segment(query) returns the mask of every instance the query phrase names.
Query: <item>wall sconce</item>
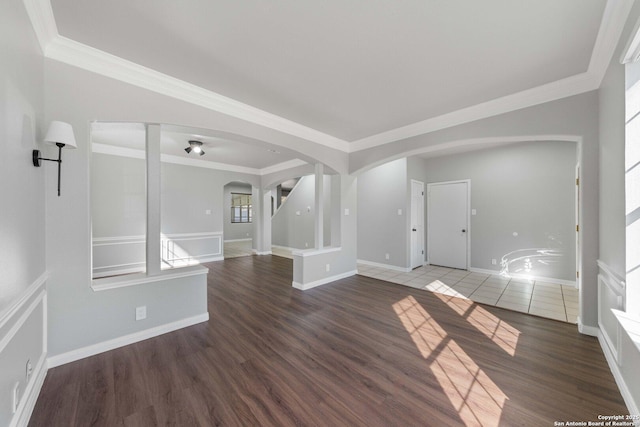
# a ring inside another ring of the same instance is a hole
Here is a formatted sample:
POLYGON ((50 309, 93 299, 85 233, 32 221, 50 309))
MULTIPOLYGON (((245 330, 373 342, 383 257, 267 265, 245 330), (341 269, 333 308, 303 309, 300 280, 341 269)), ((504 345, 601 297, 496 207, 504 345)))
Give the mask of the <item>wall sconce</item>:
POLYGON ((60 195, 61 159, 61 152, 63 147, 68 147, 73 149, 77 148, 76 142, 72 128, 70 124, 58 121, 52 121, 49 126, 44 142, 51 144, 55 144, 58 148, 58 159, 49 159, 40 157, 40 150, 32 150, 32 160, 35 167, 41 167, 41 160, 52 161, 58 163, 58 197, 60 195))

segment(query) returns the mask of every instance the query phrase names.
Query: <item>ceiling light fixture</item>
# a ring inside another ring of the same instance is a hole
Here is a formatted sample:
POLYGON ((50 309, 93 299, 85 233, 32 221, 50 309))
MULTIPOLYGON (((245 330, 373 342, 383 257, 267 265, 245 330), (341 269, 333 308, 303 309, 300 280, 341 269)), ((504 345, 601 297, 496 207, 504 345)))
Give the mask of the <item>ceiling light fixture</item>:
POLYGON ((200 141, 194 140, 189 140, 189 147, 185 148, 185 152, 189 153, 192 151, 200 155, 201 156, 205 154, 205 153, 202 149, 202 145, 204 144, 200 141))

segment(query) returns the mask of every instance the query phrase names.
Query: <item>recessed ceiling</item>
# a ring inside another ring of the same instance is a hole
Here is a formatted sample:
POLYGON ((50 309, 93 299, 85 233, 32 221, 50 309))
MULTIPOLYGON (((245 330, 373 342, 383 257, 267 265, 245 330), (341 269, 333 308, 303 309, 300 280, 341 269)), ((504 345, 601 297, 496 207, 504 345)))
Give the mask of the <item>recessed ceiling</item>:
MULTIPOLYGON (((163 125, 161 132, 161 153, 182 158, 256 169, 263 169, 296 159, 293 153, 283 149, 275 151, 265 144, 251 144, 218 136, 213 131, 168 125, 163 125), (205 155, 187 154, 184 149, 188 147, 188 140, 198 140, 202 142, 205 155)), ((146 134, 144 125, 139 123, 109 123, 99 122, 92 124, 91 139, 93 143, 141 151, 145 151, 146 134)))
POLYGON ((64 36, 345 140, 353 141, 587 71, 605 6, 605 0, 415 0, 239 1, 195 0, 187 2, 158 0, 152 3, 123 0, 51 0, 59 33, 64 36))

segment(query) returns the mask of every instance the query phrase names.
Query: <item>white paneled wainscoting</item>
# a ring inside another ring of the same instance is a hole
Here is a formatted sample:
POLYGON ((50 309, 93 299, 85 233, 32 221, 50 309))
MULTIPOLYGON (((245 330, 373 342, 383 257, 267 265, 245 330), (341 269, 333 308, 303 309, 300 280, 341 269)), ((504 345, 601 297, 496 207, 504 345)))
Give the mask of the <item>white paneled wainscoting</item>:
POLYGON ((27 425, 46 375, 47 369, 47 295, 46 282, 49 275, 45 272, 23 291, 13 304, 0 312, 0 364, 2 371, 0 378, 0 425, 13 427, 27 425))
POLYGON ((607 264, 598 260, 599 273, 598 278, 598 326, 597 335, 606 358, 630 413, 636 415, 640 414, 640 369, 640 341, 626 324, 635 320, 627 322, 626 305, 626 285, 625 280, 613 271, 607 264))
MULTIPOLYGON (((122 236, 93 238, 92 246, 93 254, 93 278, 99 278, 145 271, 145 236, 122 236)), ((223 232, 202 232, 197 233, 161 234, 161 243, 162 268, 171 268, 197 264, 205 262, 223 260, 223 232)))

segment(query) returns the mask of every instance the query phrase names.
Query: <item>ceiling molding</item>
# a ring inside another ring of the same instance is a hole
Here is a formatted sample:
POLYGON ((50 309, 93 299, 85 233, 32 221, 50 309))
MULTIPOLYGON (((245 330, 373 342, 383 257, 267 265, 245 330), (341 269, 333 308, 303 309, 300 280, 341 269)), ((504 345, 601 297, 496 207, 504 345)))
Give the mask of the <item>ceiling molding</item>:
POLYGON ((599 87, 610 63, 625 26, 626 21, 635 0, 608 0, 606 4, 605 8, 591 58, 588 70, 597 77, 597 87, 599 87))
POLYGON ((155 92, 240 119, 342 151, 347 152, 347 142, 332 136, 276 115, 267 112, 184 81, 75 41, 59 35, 49 43, 45 52, 46 57, 155 92))
POLYGON ((638 19, 635 26, 623 51, 620 60, 620 64, 625 64, 637 61, 640 57, 640 19, 638 19))
MULTIPOLYGON (((253 175, 261 176, 276 172, 278 172, 307 164, 307 162, 298 159, 294 159, 270 166, 261 169, 221 163, 198 159, 187 158, 173 155, 161 154, 161 162, 225 171, 243 173, 253 175)), ((144 150, 134 149, 130 148, 97 143, 92 143, 91 148, 92 152, 130 158, 145 159, 145 154, 144 150)))
POLYGON ((41 48, 42 52, 46 53, 48 46, 52 40, 59 36, 51 5, 49 0, 23 0, 24 5, 41 48))
POLYGON ((352 153, 447 128, 594 90, 599 87, 620 37, 629 12, 634 0, 607 0, 600 26, 588 68, 586 72, 526 90, 377 134, 351 142, 346 141, 200 87, 72 40, 59 35, 49 0, 23 0, 41 46, 46 57, 190 103, 344 152, 352 153))
POLYGON ((397 141, 429 133, 470 122, 491 117, 524 108, 582 93, 594 89, 595 80, 593 76, 587 73, 583 73, 578 75, 552 82, 551 83, 479 104, 416 123, 368 137, 351 143, 352 147, 351 152, 355 152, 397 141))
MULTIPOLYGON (((527 135, 496 137, 486 137, 465 139, 445 142, 409 150, 378 160, 350 173, 358 175, 385 163, 403 158, 433 153, 446 152, 450 150, 467 148, 474 149, 512 144, 524 142, 547 141, 560 141, 582 143, 582 137, 577 135, 550 134, 546 135, 527 135)), ((462 152, 467 151, 471 150, 463 150, 462 152)))

